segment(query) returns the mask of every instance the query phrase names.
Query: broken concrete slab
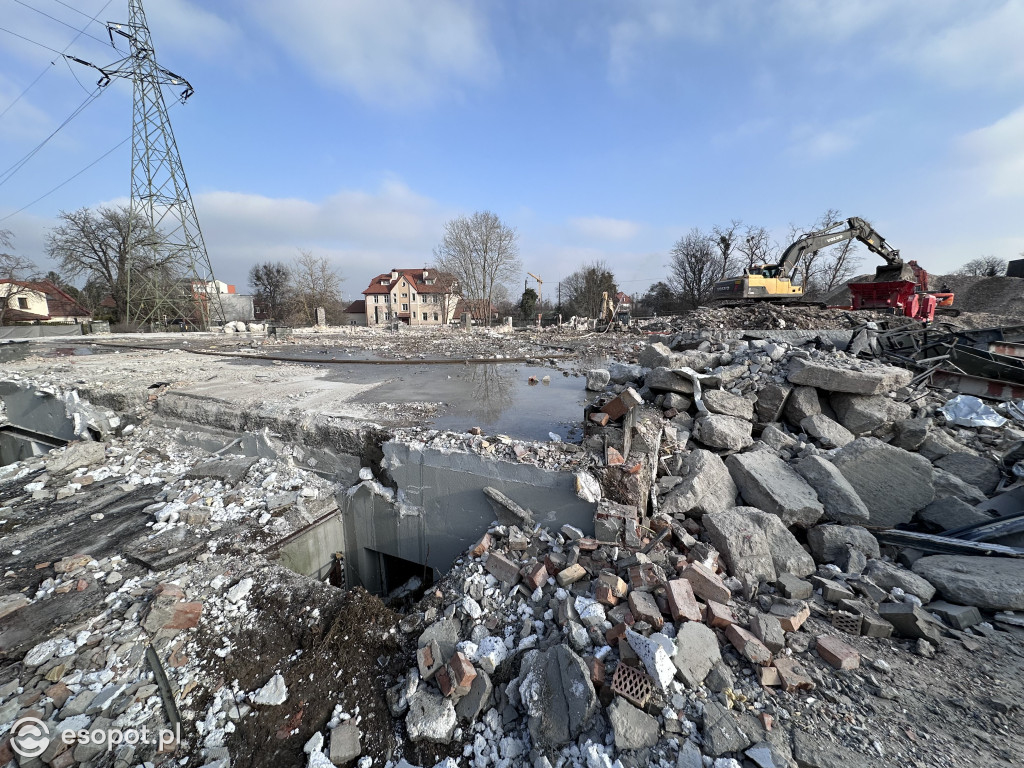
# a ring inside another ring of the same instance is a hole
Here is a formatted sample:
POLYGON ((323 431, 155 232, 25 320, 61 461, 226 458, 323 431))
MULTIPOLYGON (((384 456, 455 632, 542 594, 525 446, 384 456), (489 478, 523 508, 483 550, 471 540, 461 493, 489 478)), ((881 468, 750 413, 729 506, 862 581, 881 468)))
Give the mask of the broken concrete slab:
POLYGON ((813 736, 800 730, 794 728, 792 733, 793 745, 793 756, 799 768, 872 768, 878 764, 876 758, 863 756, 843 746, 830 741, 826 744, 819 741, 813 736))
POLYGON ((926 639, 938 647, 941 637, 938 625, 934 621, 924 610, 913 603, 907 602, 879 604, 878 611, 882 618, 894 626, 897 632, 904 637, 926 639))
POLYGON ((824 509, 813 488, 784 461, 772 453, 762 451, 730 456, 725 462, 745 501, 750 505, 778 516, 787 527, 794 525, 805 527, 812 525, 823 515, 824 509))
POLYGON ((924 603, 931 601, 935 594, 935 587, 924 578, 912 572, 880 559, 870 559, 863 573, 879 586, 887 590, 898 588, 909 594, 915 595, 924 603))
POLYGON ((827 524, 814 527, 808 531, 808 543, 815 561, 821 563, 833 563, 848 546, 860 551, 870 558, 880 558, 880 551, 877 539, 865 528, 858 526, 851 526, 832 524, 827 524))
POLYGON ((960 452, 947 454, 934 462, 935 466, 954 475, 964 482, 979 489, 986 495, 994 493, 1001 476, 997 463, 984 457, 960 452))
POLYGON ((823 413, 818 391, 814 387, 806 386, 797 386, 792 389, 786 401, 783 411, 783 419, 794 427, 798 427, 805 418, 823 413))
POLYGON ((583 732, 597 708, 597 697, 586 663, 567 646, 562 644, 544 651, 529 651, 523 659, 518 682, 519 696, 529 717, 529 729, 535 745, 554 747, 575 739, 583 732))
POLYGON ((451 741, 457 722, 457 717, 452 701, 434 692, 425 686, 421 686, 409 700, 409 711, 405 719, 407 735, 412 742, 423 741, 445 744, 451 741))
POLYGON ((945 531, 993 520, 992 516, 955 497, 938 498, 923 509, 917 515, 917 519, 935 531, 945 531))
POLYGON ((670 515, 685 515, 696 517, 712 512, 717 512, 734 507, 738 490, 724 461, 715 453, 701 449, 694 449, 684 460, 682 479, 662 501, 662 510, 670 515))
POLYGON ((987 496, 977 487, 965 482, 959 477, 936 466, 933 470, 933 483, 935 487, 935 497, 939 499, 949 497, 958 499, 970 505, 982 504, 987 500, 987 496))
POLYGON ((754 419, 754 403, 749 399, 735 395, 723 390, 711 390, 704 391, 702 399, 708 410, 712 413, 726 415, 749 421, 754 419))
POLYGON ((704 703, 704 727, 702 733, 705 753, 714 757, 719 757, 724 754, 740 752, 761 740, 764 735, 764 730, 753 716, 745 713, 737 714, 726 708, 713 698, 704 703))
POLYGON ((76 469, 87 467, 103 462, 107 444, 102 442, 82 441, 70 443, 61 451, 54 451, 48 454, 45 463, 48 472, 55 474, 70 472, 76 469))
POLYGON ((254 464, 258 461, 258 457, 235 457, 231 458, 212 460, 196 464, 187 475, 188 478, 197 480, 212 479, 220 480, 226 485, 235 486, 245 477, 254 464))
POLYGON ((941 429, 931 429, 917 451, 932 462, 952 453, 968 453, 975 454, 977 453, 961 443, 941 429))
POLYGON ((912 570, 935 586, 944 599, 954 603, 975 606, 985 611, 1024 610, 1024 559, 1018 559, 997 557, 935 555, 921 558, 914 563, 912 570))
POLYGON ((869 510, 835 464, 821 456, 813 455, 799 460, 794 466, 796 470, 809 484, 815 491, 824 509, 824 518, 829 521, 844 524, 866 524, 870 518, 869 510))
POLYGON ((690 689, 695 690, 702 684, 714 666, 722 661, 721 651, 715 631, 704 624, 695 622, 686 622, 679 627, 675 640, 677 651, 672 660, 683 680, 690 689))
POLYGON ((824 414, 815 414, 801 420, 800 427, 805 433, 816 440, 822 447, 829 449, 843 446, 851 442, 855 439, 853 434, 843 426, 824 414))
POLYGON ((899 422, 910 418, 913 412, 910 405, 899 403, 884 395, 855 395, 838 393, 831 396, 830 401, 839 423, 848 430, 858 436, 870 433, 888 423, 899 422))
POLYGON ((731 416, 716 414, 709 414, 694 420, 693 437, 703 444, 715 448, 733 451, 738 451, 748 447, 753 444, 752 431, 752 424, 748 421, 731 416))
POLYGON ((832 461, 869 509, 871 526, 893 527, 910 521, 916 513, 932 501, 935 494, 932 465, 925 457, 889 445, 875 438, 860 438, 838 450, 832 461))
POLYGON ((771 382, 758 391, 755 406, 758 422, 769 424, 780 420, 788 397, 792 390, 792 386, 771 382))
POLYGON ((963 630, 982 622, 984 618, 976 606, 970 606, 956 605, 942 600, 938 600, 925 605, 924 609, 930 613, 937 615, 953 628, 963 630))
POLYGON ((913 377, 913 373, 907 369, 888 366, 881 366, 865 370, 856 370, 834 367, 795 356, 791 361, 787 380, 792 383, 810 386, 832 392, 840 392, 870 395, 893 391, 909 384, 913 377))
POLYGON ((653 368, 645 377, 645 386, 654 391, 665 391, 688 395, 693 395, 693 382, 686 376, 675 372, 668 367, 658 366, 653 368))
POLYGON ((746 577, 771 582, 775 581, 779 573, 787 573, 804 576, 814 572, 815 566, 813 559, 800 545, 779 517, 752 507, 737 507, 723 512, 705 515, 703 521, 709 540, 726 559, 731 574, 742 579, 746 577))
POLYGON ((660 731, 658 720, 620 697, 616 697, 612 704, 608 707, 607 714, 613 730, 616 749, 621 750, 632 750, 653 747, 657 744, 660 731))
POLYGON ((660 342, 657 342, 647 345, 641 351, 638 357, 638 365, 644 368, 674 367, 675 361, 675 355, 668 346, 660 342))
POLYGON ((760 441, 767 445, 777 452, 793 449, 797 446, 798 442, 795 437, 785 432, 777 424, 769 424, 764 427, 760 436, 760 441))

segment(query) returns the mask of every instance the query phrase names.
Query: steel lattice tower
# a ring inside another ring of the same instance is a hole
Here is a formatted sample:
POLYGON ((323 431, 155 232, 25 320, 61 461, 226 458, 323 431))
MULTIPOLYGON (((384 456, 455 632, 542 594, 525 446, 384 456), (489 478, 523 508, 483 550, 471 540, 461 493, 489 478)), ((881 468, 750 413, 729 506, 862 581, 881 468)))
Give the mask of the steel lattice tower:
POLYGON ((132 232, 127 285, 127 323, 142 326, 165 320, 191 320, 206 329, 212 320, 224 317, 219 293, 216 289, 212 267, 199 224, 163 96, 163 85, 182 87, 180 102, 185 103, 194 90, 186 79, 159 66, 141 0, 129 0, 129 23, 125 24, 107 23, 112 45, 116 34, 127 40, 131 50, 126 58, 104 68, 75 58, 74 60, 101 71, 100 86, 106 86, 115 76, 133 81, 132 168, 129 227, 146 227, 146 233, 132 232))

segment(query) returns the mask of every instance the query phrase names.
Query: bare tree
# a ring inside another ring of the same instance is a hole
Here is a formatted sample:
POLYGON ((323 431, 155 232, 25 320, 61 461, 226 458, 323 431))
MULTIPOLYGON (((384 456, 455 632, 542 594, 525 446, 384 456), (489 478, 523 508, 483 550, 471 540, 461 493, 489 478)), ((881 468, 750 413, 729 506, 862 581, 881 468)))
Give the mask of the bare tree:
POLYGON ((291 280, 291 271, 287 264, 280 262, 264 262, 255 264, 250 269, 248 278, 250 286, 254 292, 256 301, 266 308, 268 318, 278 320, 284 316, 285 309, 289 302, 289 291, 291 280))
POLYGON ((1005 275, 1007 270, 1007 261, 990 255, 976 258, 969 261, 964 264, 953 273, 957 275, 968 276, 980 276, 991 277, 1005 275))
POLYGON ((300 322, 306 325, 314 325, 316 321, 316 307, 324 307, 328 322, 338 322, 343 310, 340 291, 342 278, 333 268, 326 257, 317 257, 310 250, 300 249, 290 273, 290 290, 292 297, 293 316, 300 322))
POLYGON ((500 287, 517 278, 522 269, 518 254, 518 235, 515 229, 503 223, 497 215, 488 210, 449 220, 445 225, 442 241, 434 250, 434 258, 437 271, 451 274, 458 282, 462 295, 469 304, 481 308, 489 326, 491 319, 490 306, 501 297, 500 287))
POLYGON ((19 299, 27 300, 34 291, 21 283, 31 276, 36 266, 26 259, 7 250, 13 248, 13 234, 8 230, 0 228, 0 255, 0 288, 0 325, 3 325, 8 309, 19 308, 19 299))
MULTIPOLYGON (((796 268, 797 282, 803 286, 805 294, 811 295, 828 293, 853 277, 860 260, 857 242, 852 238, 830 246, 826 249, 805 254, 796 268)), ((834 229, 838 231, 847 222, 838 209, 829 208, 807 229, 800 229, 791 223, 789 231, 792 243, 808 232, 817 232, 834 229)))
POLYGON ((720 279, 723 267, 720 262, 721 252, 716 245, 714 236, 703 232, 698 228, 694 228, 674 245, 670 255, 668 282, 686 309, 693 309, 708 303, 712 296, 715 282, 720 279))
POLYGON ((567 314, 595 318, 600 317, 605 293, 613 302, 617 291, 614 275, 604 261, 598 260, 583 266, 562 280, 562 291, 566 298, 567 314))
POLYGON ((740 233, 741 221, 733 219, 728 226, 715 226, 711 232, 718 246, 721 269, 720 279, 724 279, 737 272, 741 269, 740 262, 740 242, 742 238, 740 233))
MULTIPOLYGON (((160 237, 145 217, 137 213, 132 215, 127 207, 101 207, 95 210, 83 208, 73 212, 61 212, 59 216, 61 222, 48 233, 46 245, 48 256, 59 263, 64 273, 70 277, 85 275, 90 280, 97 279, 114 299, 117 319, 127 319, 128 279, 135 280, 164 271, 178 257, 175 253, 159 249, 160 237)), ((173 280, 175 276, 167 275, 168 280, 173 280)))
POLYGON ((440 291, 436 294, 439 304, 442 321, 446 326, 454 319, 453 315, 461 298, 459 284, 457 278, 450 273, 440 271, 435 267, 429 271, 440 291))
POLYGON ((748 225, 741 236, 737 234, 735 248, 738 254, 740 268, 750 268, 756 265, 773 263, 777 261, 779 252, 779 247, 773 240, 768 230, 761 226, 748 225))

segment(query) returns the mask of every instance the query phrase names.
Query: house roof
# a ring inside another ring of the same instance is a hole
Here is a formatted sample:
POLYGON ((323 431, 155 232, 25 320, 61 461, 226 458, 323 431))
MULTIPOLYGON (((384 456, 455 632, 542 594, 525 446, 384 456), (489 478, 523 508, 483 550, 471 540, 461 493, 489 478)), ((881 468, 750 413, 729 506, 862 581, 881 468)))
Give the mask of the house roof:
POLYGON ((30 281, 0 280, 0 283, 6 283, 42 293, 46 296, 49 316, 33 315, 31 319, 49 319, 53 317, 91 317, 91 312, 85 308, 72 297, 53 283, 49 281, 30 281))
POLYGON ((42 322, 50 319, 48 315, 41 315, 24 311, 24 310, 9 308, 3 312, 3 319, 5 323, 18 322, 42 322))
POLYGON ((366 309, 365 304, 366 304, 365 300, 358 300, 351 303, 344 311, 347 314, 365 314, 366 309))
MULTIPOLYGON (((378 275, 371 280, 369 287, 362 292, 364 295, 383 294, 388 294, 395 288, 395 283, 404 278, 411 286, 415 290, 420 293, 435 293, 442 294, 447 292, 445 286, 439 282, 429 286, 423 279, 424 268, 417 269, 397 269, 378 275), (398 272, 398 281, 392 280, 392 272, 398 272), (382 286, 381 281, 388 281, 382 286)), ((427 270, 431 280, 435 278, 440 274, 433 270, 427 270)))

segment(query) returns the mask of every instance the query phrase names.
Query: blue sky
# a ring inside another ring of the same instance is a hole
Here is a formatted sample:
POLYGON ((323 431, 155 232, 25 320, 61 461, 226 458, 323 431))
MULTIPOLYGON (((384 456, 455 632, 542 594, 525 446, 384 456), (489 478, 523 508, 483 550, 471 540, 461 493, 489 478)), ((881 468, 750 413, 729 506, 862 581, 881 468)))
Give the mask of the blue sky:
MULTIPOLYGON (((150 0, 146 8, 159 62, 189 79, 197 92, 187 104, 169 112, 215 271, 220 278, 242 286, 254 261, 292 258, 300 246, 330 258, 344 277, 345 297, 354 299, 378 271, 427 264, 447 218, 489 208, 519 230, 523 266, 545 279, 545 293, 583 261, 605 259, 627 292, 639 292, 665 275, 670 247, 686 230, 738 220, 766 227, 782 242, 791 224, 810 225, 827 207, 870 219, 892 245, 937 273, 984 254, 1013 259, 1024 250, 1024 1, 874 0, 566 1, 464 2, 460 0, 229 0, 203 4, 186 0, 150 0)), ((83 102, 96 74, 35 44, 62 51, 81 29, 104 41, 103 21, 127 21, 127 0, 72 0, 0 0, 0 25, 35 42, 0 31, 0 171, 29 152, 83 102)), ((43 239, 59 211, 125 200, 130 188, 128 143, 40 202, 13 214, 90 164, 131 134, 131 88, 117 81, 0 187, 1 226, 13 231, 18 252, 43 264, 43 239)), ((83 34, 66 50, 79 58, 106 65, 120 56, 108 46, 83 34)))

